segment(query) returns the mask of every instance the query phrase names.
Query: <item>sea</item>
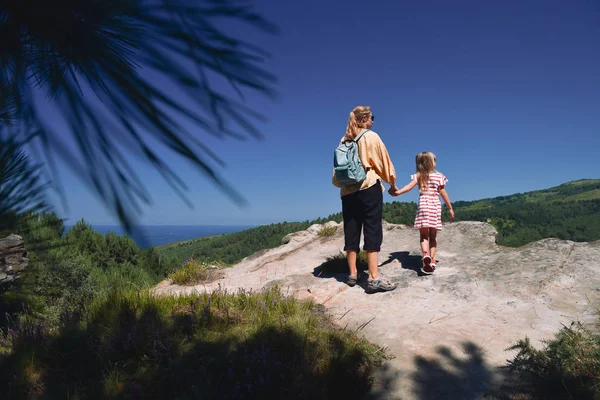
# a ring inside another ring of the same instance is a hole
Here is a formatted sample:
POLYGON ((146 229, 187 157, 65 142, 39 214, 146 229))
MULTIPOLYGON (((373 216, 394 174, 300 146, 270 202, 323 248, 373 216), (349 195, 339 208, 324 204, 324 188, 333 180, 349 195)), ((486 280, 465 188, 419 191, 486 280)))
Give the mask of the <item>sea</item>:
MULTIPOLYGON (((192 239, 209 236, 238 232, 246 230, 254 227, 257 225, 144 225, 138 227, 135 233, 131 236, 136 243, 140 248, 154 247, 165 244, 192 239)), ((92 225, 93 229, 102 234, 113 232, 119 235, 125 235, 124 229, 118 225, 92 225)), ((68 230, 72 226, 64 226, 68 230)))

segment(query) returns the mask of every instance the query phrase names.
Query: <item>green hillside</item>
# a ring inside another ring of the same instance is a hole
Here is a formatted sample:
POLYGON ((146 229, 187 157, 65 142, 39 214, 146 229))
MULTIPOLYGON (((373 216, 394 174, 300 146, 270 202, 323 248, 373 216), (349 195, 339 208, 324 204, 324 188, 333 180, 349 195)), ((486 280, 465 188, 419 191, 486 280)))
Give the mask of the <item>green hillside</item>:
POLYGON ((279 246, 283 237, 290 233, 307 229, 313 223, 323 223, 335 217, 333 216, 312 221, 296 222, 289 223, 285 222, 260 226, 240 232, 201 238, 164 245, 157 248, 160 253, 181 263, 190 258, 205 262, 213 262, 218 261, 228 264, 234 264, 243 258, 261 250, 279 246))
MULTIPOLYGON (((577 241, 587 241, 600 240, 600 180, 586 179, 563 184, 553 188, 474 201, 458 201, 453 203, 457 221, 481 221, 491 223, 499 232, 498 243, 506 246, 517 247, 544 238, 553 237, 577 241)), ((161 246, 158 250, 163 254, 181 261, 191 258, 209 262, 217 260, 232 264, 260 250, 278 246, 284 236, 290 233, 308 228, 312 224, 333 220, 339 222, 343 219, 340 212, 324 218, 309 221, 266 225, 236 233, 197 239, 161 246)), ((383 214, 385 220, 390 223, 412 225, 417 207, 415 202, 399 202, 384 203, 383 214)), ((444 207, 443 220, 448 222, 448 214, 444 207)))
POLYGON ((519 193, 507 196, 500 196, 495 198, 478 200, 469 202, 461 201, 455 203, 454 206, 459 207, 464 210, 482 209, 518 203, 533 203, 548 204, 556 202, 575 202, 579 200, 596 200, 600 199, 600 179, 585 179, 571 182, 570 182, 551 188, 523 193, 519 193))
MULTIPOLYGON (((499 232, 498 243, 506 246, 517 247, 544 238, 553 237, 576 241, 591 241, 600 239, 600 180, 586 179, 567 183, 547 189, 473 201, 458 201, 453 203, 457 221, 482 221, 491 223, 499 232)), ((391 223, 412 224, 410 214, 415 212, 417 204, 395 202, 384 205, 384 219, 391 223)), ((444 209, 443 220, 448 221, 448 212, 444 209)))

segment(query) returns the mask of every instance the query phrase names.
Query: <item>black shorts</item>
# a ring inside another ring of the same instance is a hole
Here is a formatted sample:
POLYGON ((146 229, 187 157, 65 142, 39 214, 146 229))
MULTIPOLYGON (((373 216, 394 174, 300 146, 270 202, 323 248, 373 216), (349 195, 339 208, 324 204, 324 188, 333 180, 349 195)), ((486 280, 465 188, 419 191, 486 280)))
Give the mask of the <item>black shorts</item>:
POLYGON ((344 227, 345 245, 344 250, 352 250, 359 251, 360 239, 361 233, 364 227, 364 245, 363 250, 368 251, 380 251, 383 237, 382 222, 383 195, 379 179, 376 184, 366 189, 342 196, 342 211, 344 223, 344 227))

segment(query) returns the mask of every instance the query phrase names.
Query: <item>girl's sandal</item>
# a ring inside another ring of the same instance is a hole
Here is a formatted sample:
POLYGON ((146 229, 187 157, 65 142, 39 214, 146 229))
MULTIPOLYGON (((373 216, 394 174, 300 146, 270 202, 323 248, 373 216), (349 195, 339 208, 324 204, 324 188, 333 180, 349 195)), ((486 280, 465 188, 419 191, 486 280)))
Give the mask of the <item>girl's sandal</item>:
POLYGON ((347 283, 349 286, 353 286, 356 285, 357 281, 357 276, 355 275, 349 275, 347 282, 347 283))

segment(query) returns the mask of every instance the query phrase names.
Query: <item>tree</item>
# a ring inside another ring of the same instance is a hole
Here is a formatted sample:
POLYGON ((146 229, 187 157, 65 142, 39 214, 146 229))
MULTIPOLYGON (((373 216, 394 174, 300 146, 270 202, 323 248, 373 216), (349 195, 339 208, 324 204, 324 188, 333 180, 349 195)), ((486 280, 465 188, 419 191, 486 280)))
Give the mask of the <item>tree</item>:
POLYGON ((129 156, 139 156, 159 171, 171 187, 185 199, 186 185, 165 159, 164 150, 169 150, 190 161, 238 205, 246 201, 218 175, 217 167, 224 165, 219 157, 199 139, 199 131, 218 136, 241 139, 262 136, 255 125, 263 116, 213 87, 213 82, 224 79, 241 98, 245 87, 273 97, 275 78, 262 65, 269 55, 261 49, 225 32, 217 23, 226 20, 232 33, 239 22, 275 34, 276 27, 251 10, 245 2, 234 0, 77 0, 4 0, 0 7, 0 135, 22 138, 34 159, 44 161, 53 180, 59 183, 55 156, 60 158, 91 188, 130 232, 141 204, 149 204, 150 200, 142 182, 129 165, 129 156), (48 122, 39 106, 40 94, 44 94, 64 124, 63 128, 48 122), (158 148, 150 143, 150 138, 159 143, 158 148))
POLYGON ((4 140, 0 148, 0 238, 11 231, 17 224, 19 215, 32 211, 49 211, 49 206, 44 195, 47 185, 41 177, 39 165, 32 165, 18 143, 10 139, 4 140))

